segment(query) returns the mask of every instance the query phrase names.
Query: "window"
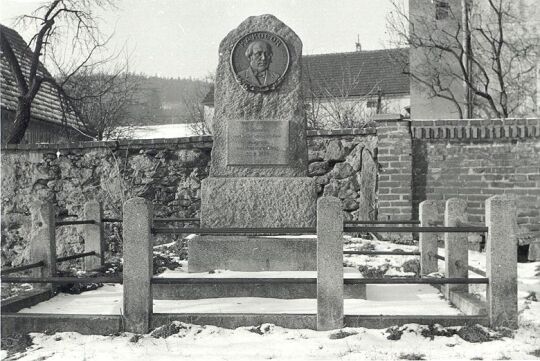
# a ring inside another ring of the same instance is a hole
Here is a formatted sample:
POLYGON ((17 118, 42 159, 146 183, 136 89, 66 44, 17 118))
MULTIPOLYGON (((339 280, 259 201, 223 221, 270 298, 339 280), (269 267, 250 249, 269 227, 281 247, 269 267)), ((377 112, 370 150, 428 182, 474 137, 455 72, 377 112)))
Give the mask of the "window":
POLYGON ((378 104, 377 100, 368 100, 367 103, 367 108, 377 108, 377 102, 378 104))
POLYGON ((447 0, 435 0, 435 7, 436 13, 435 11, 436 20, 443 20, 448 18, 449 16, 450 10, 450 6, 447 0))

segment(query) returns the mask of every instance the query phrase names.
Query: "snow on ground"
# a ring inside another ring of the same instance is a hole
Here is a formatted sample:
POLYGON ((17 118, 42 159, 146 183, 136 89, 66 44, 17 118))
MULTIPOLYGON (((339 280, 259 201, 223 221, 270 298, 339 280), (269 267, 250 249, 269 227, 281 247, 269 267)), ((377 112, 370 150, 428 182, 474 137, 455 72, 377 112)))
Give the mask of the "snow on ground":
MULTIPOLYGON (((522 360, 540 358, 540 302, 534 301, 533 292, 540 297, 540 262, 518 264, 519 328, 513 337, 481 343, 469 343, 456 334, 450 337, 436 336, 432 339, 421 335, 426 326, 408 325, 399 328, 404 332, 400 340, 389 340, 387 329, 346 328, 340 337, 337 331, 320 332, 311 330, 290 330, 267 324, 257 328, 243 327, 231 330, 210 326, 179 324, 179 331, 166 338, 155 338, 148 334, 137 337, 129 333, 112 336, 86 336, 75 333, 60 333, 49 335, 38 333, 32 334, 34 345, 24 352, 9 357, 20 361, 57 360, 65 361, 130 360, 239 360, 381 360, 414 359, 438 360, 505 359, 522 360)), ((385 314, 430 313, 444 310, 457 311, 446 304, 429 285, 368 285, 368 300, 345 300, 345 312, 350 313, 359 310, 372 314, 385 314)), ((155 312, 234 312, 238 310, 248 312, 249 307, 275 311, 289 306, 297 312, 315 311, 313 300, 295 300, 287 306, 287 300, 235 299, 219 299, 219 310, 215 309, 215 300, 188 301, 155 301, 155 312)), ((63 294, 24 312, 66 312, 76 309, 89 313, 119 313, 121 306, 121 285, 107 285, 102 288, 76 296, 63 294)), ((415 258, 411 256, 351 256, 346 258, 347 265, 366 264, 376 267, 390 262, 398 272, 404 260, 415 258)), ((417 247, 391 244, 385 242, 369 241, 378 250, 401 249, 411 251, 417 247)), ((485 259, 483 254, 470 251, 469 256, 471 265, 484 269, 485 259)), ((224 271, 211 276, 222 274, 229 276, 234 272, 224 271)), ((358 244, 348 244, 349 249, 363 246, 358 244)), ((444 254, 444 250, 439 249, 439 254, 444 254)))
POLYGON ((198 135, 193 129, 193 124, 163 124, 161 125, 143 126, 121 127, 116 128, 112 139, 120 138, 139 139, 153 139, 172 138, 189 137, 198 135))
MULTIPOLYGON (((442 299, 436 289, 428 285, 367 285, 367 300, 357 299, 345 299, 344 304, 346 314, 370 315, 412 315, 416 314, 443 315, 454 315, 459 314, 458 310, 450 306, 448 302, 442 299), (400 295, 399 299, 396 298, 396 293, 400 295)), ((197 300, 154 300, 154 313, 160 313, 306 313, 316 314, 316 299, 281 299, 246 297, 236 298, 216 298, 197 300)), ((22 313, 57 313, 80 314, 122 314, 122 285, 106 285, 98 290, 83 293, 79 295, 60 294, 50 300, 20 311, 22 313)))

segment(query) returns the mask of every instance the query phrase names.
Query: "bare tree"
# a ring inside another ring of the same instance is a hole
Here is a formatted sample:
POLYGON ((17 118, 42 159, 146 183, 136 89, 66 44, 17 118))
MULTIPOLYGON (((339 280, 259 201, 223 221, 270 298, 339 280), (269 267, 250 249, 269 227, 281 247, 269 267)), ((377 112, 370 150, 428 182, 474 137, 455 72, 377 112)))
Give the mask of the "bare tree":
POLYGON ((382 94, 377 95, 378 83, 374 85, 366 94, 356 95, 356 89, 362 80, 362 69, 357 69, 349 64, 343 64, 339 73, 339 78, 329 80, 321 74, 313 74, 311 69, 307 67, 306 75, 308 82, 308 89, 305 89, 306 113, 308 127, 315 129, 324 127, 343 128, 361 128, 367 125, 370 121, 376 110, 371 111, 368 107, 368 103, 377 96, 382 98, 377 100, 377 104, 374 108, 383 107, 382 94))
POLYGON ((108 139, 118 135, 118 126, 131 126, 133 117, 130 116, 129 108, 133 103, 140 88, 140 84, 139 80, 128 72, 126 67, 123 66, 111 73, 107 73, 100 71, 94 71, 94 69, 85 69, 71 79, 65 86, 70 94, 70 98, 80 112, 83 122, 93 128, 96 132, 96 136, 99 140, 108 139))
POLYGON ((210 89, 210 85, 214 80, 214 75, 212 73, 206 77, 204 81, 195 81, 195 87, 190 91, 186 91, 181 98, 186 113, 187 123, 190 124, 190 128, 196 135, 204 135, 211 134, 210 119, 206 119, 204 107, 202 101, 210 89))
POLYGON ((43 84, 48 84, 56 90, 66 113, 71 111, 81 118, 80 112, 74 105, 66 91, 65 85, 81 70, 105 61, 104 59, 93 61, 93 57, 107 44, 108 39, 103 39, 99 31, 93 11, 97 7, 104 7, 110 5, 110 0, 55 0, 42 5, 30 15, 22 16, 17 22, 26 28, 35 27, 37 32, 31 39, 25 52, 18 58, 5 34, 0 34, 0 48, 6 58, 15 77, 19 92, 18 102, 14 124, 8 139, 8 143, 19 143, 23 138, 30 121, 32 103, 43 84), (48 73, 40 70, 44 58, 51 58, 53 64, 61 64, 65 75, 60 82, 48 73), (66 56, 65 41, 68 36, 71 40, 68 50, 69 55, 66 56), (29 67, 22 63, 24 57, 29 58, 29 67), (74 57, 73 54, 80 54, 80 57, 74 57))
POLYGON ((518 10, 517 2, 508 0, 487 0, 477 1, 463 0, 459 9, 452 8, 447 1, 435 0, 436 14, 422 10, 409 13, 400 0, 393 0, 394 9, 387 22, 390 32, 395 36, 393 46, 409 45, 412 51, 419 48, 422 52, 415 52, 409 68, 409 59, 396 59, 415 82, 421 86, 429 97, 437 97, 445 99, 454 104, 461 118, 465 116, 491 116, 503 118, 520 114, 520 105, 533 95, 529 91, 537 87, 531 87, 536 67, 536 52, 540 43, 540 37, 528 35, 526 23, 518 10), (460 87, 465 89, 465 94, 460 94, 456 91, 460 87))

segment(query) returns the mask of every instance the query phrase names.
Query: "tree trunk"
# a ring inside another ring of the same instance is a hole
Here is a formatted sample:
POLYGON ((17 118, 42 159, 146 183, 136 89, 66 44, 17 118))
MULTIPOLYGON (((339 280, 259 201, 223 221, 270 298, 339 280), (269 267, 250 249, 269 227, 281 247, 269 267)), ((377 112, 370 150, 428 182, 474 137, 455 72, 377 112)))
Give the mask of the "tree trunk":
POLYGON ((8 144, 19 144, 23 138, 25 134, 27 128, 30 122, 31 114, 31 102, 25 97, 19 97, 19 100, 17 106, 15 121, 11 130, 10 135, 8 139, 8 144))

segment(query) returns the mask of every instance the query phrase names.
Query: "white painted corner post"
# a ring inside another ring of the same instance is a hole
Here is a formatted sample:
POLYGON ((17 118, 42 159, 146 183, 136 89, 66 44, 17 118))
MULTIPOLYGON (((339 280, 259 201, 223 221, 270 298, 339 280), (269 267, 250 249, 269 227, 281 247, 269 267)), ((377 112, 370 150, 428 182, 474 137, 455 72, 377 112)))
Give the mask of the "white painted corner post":
POLYGON ((84 264, 85 270, 92 270, 103 266, 104 260, 104 234, 102 218, 103 220, 103 211, 101 203, 94 201, 89 201, 84 204, 83 219, 86 220, 91 220, 95 222, 94 224, 86 224, 83 229, 84 239, 84 252, 89 252, 93 251, 97 254, 93 256, 88 256, 84 258, 84 264))
POLYGON ((137 333, 145 333, 149 331, 151 323, 151 316, 153 311, 152 298, 152 287, 151 282, 153 265, 152 260, 152 237, 151 232, 153 215, 152 204, 143 198, 135 197, 125 202, 123 210, 123 306, 125 331, 137 333))
MULTIPOLYGON (((448 278, 468 278, 468 238, 467 233, 454 233, 446 232, 444 237, 445 245, 445 276, 448 278)), ((444 221, 446 227, 457 227, 468 222, 467 209, 467 203, 464 199, 452 198, 447 200, 446 204, 444 221)), ((468 284, 447 284, 445 287, 445 297, 449 300, 451 291, 468 292, 468 284)))
MULTIPOLYGON (((419 233, 419 240, 420 250, 421 256, 420 260, 421 270, 421 275, 424 276, 438 271, 438 261, 436 257, 438 252, 437 241, 437 233, 419 233)), ((438 207, 438 202, 433 200, 425 200, 419 204, 419 215, 421 226, 424 227, 433 226, 438 219, 439 214, 438 207)))
POLYGON ((321 197, 317 203, 317 330, 329 330, 342 328, 344 324, 344 305, 343 294, 344 290, 343 269, 343 218, 341 201, 337 198, 333 197, 321 197))
MULTIPOLYGON (((35 268, 32 272, 32 276, 37 277, 53 277, 57 275, 56 258, 56 218, 53 204, 49 202, 45 202, 37 205, 32 213, 32 229, 31 233, 30 262, 35 263, 41 261, 45 262, 43 267, 35 268)), ((34 286, 48 289, 54 291, 56 288, 54 284, 38 284, 34 286)))
POLYGON ((518 325, 517 290, 517 241, 515 230, 517 226, 516 207, 515 201, 508 197, 498 195, 487 199, 485 205, 485 218, 488 231, 486 246, 486 274, 489 279, 487 290, 488 313, 491 327, 498 327, 502 326, 516 329, 518 325))

